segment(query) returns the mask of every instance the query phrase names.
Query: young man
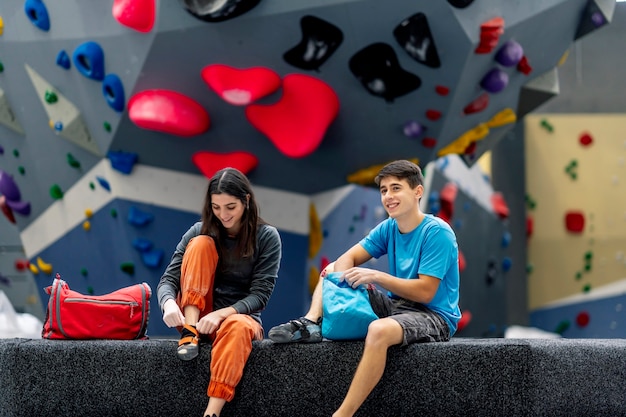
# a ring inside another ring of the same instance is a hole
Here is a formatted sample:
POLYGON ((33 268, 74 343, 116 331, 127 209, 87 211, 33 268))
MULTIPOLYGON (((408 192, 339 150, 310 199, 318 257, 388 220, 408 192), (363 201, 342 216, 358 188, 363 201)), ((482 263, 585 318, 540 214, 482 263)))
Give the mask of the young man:
MULTIPOLYGON (((363 354, 343 403, 334 413, 333 417, 353 416, 382 377, 389 347, 394 345, 427 342, 448 341, 455 332, 461 315, 458 305, 459 287, 458 249, 454 232, 445 221, 421 211, 418 205, 424 192, 422 171, 411 161, 399 160, 390 163, 381 169, 375 179, 381 194, 381 202, 390 217, 378 225, 363 239, 347 251, 321 273, 322 277, 330 271, 344 271, 342 278, 353 287, 373 283, 387 290, 392 309, 391 315, 374 321, 369 326, 365 342, 363 354), (377 257, 388 254, 389 264, 389 273, 357 266, 377 257)), ((305 316, 273 328, 269 332, 269 338, 277 343, 298 342, 308 343, 321 341, 322 295, 322 278, 312 296, 311 307, 305 316)))

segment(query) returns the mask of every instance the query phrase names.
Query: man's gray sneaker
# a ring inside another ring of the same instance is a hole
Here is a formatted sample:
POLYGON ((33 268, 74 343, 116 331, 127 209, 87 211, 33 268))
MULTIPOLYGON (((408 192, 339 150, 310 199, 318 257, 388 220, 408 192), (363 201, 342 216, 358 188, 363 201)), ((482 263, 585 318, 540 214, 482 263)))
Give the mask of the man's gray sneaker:
POLYGON ((317 323, 303 317, 288 322, 271 328, 268 335, 271 340, 276 343, 289 343, 293 342, 310 343, 320 342, 322 340, 321 327, 321 317, 317 323))

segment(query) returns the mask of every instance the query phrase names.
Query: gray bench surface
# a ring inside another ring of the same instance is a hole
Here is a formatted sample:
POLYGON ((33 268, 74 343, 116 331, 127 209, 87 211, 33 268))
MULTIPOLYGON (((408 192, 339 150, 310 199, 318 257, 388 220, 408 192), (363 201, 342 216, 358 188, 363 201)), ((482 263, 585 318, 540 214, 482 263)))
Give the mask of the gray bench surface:
MULTIPOLYGON (((384 376, 358 413, 360 417, 433 415, 445 416, 626 416, 626 339, 493 339, 453 338, 450 342, 391 347, 384 376)), ((183 362, 175 356, 176 340, 154 339, 135 341, 60 341, 21 339, 0 339, 0 417, 45 416, 201 416, 207 402, 206 389, 209 378, 210 345, 202 345, 200 355, 195 361, 183 362)), ((330 342, 280 345, 264 340, 256 342, 234 400, 226 405, 221 417, 284 416, 330 416, 344 396, 361 355, 364 342, 330 342)))

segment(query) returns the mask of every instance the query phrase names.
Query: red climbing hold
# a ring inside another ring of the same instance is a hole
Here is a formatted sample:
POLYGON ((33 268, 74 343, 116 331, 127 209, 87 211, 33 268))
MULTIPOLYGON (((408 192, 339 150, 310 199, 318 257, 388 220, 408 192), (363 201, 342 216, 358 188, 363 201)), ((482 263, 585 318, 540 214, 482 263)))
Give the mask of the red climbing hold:
POLYGON ((576 322, 579 327, 585 327, 589 324, 590 320, 590 316, 588 312, 584 311, 583 311, 578 314, 576 318, 576 322))
POLYGON ((440 85, 437 85, 435 89, 437 93, 438 94, 442 96, 446 96, 448 95, 450 90, 449 89, 448 87, 440 85))
POLYGON ((228 167, 235 168, 244 173, 247 174, 258 165, 258 160, 255 156, 247 152, 240 151, 222 154, 218 153, 203 151, 193 153, 192 160, 193 162, 203 174, 205 176, 210 179, 218 170, 228 167))
POLYGON ((460 320, 457 324, 457 331, 460 331, 468 325, 472 318, 472 314, 470 311, 466 310, 467 311, 462 311, 460 320))
POLYGON ((429 137, 424 137, 421 142, 423 146, 427 148, 432 148, 436 146, 437 141, 435 138, 429 137))
POLYGON ((517 65, 517 70, 525 75, 527 75, 531 73, 533 69, 530 65, 526 56, 523 56, 517 65))
POLYGON ((464 271, 467 265, 466 260, 461 250, 459 248, 458 253, 458 263, 459 271, 460 273, 464 271))
POLYGON ((128 103, 128 111, 129 117, 137 126, 142 128, 185 137, 189 137, 203 133, 210 127, 209 115, 200 104, 188 97, 175 91, 154 89, 142 91, 134 95, 128 103))
POLYGON ((480 42, 474 52, 478 54, 486 54, 491 52, 498 44, 500 35, 504 34, 504 20, 500 17, 496 17, 481 24, 480 31, 480 42))
POLYGON ((155 4, 155 0, 114 0, 112 11, 113 17, 121 24, 142 33, 146 33, 152 30, 155 20, 155 12, 156 8, 155 4))
POLYGON ((456 184, 452 182, 448 182, 442 189, 439 194, 439 200, 441 208, 439 214, 438 212, 439 217, 449 220, 452 219, 454 210, 454 202, 457 196, 458 188, 456 184))
POLYGON ((591 135, 588 133, 584 133, 579 137, 579 141, 581 145, 586 147, 587 146, 591 145, 593 143, 593 139, 591 135))
POLYGON ((5 217, 13 224, 17 223, 16 222, 15 218, 11 209, 6 203, 6 199, 4 195, 0 195, 0 208, 5 217))
POLYGON ((476 113, 484 110, 488 106, 489 102, 489 95, 486 93, 482 93, 481 95, 465 107, 463 111, 465 115, 476 113))
POLYGON ((565 224, 566 230, 572 233, 581 233, 584 229, 585 221, 585 217, 583 212, 577 211, 568 211, 565 216, 565 224))
POLYGON ((509 209, 503 196, 501 192, 494 192, 491 197, 491 201, 494 212, 496 214, 501 218, 499 219, 504 219, 508 218, 509 214, 509 209))
POLYGON ((23 271, 29 268, 30 262, 26 259, 16 259, 14 262, 15 269, 19 271, 23 271))
POLYGON ((269 138, 282 154, 292 158, 298 158, 306 156, 315 151, 322 141, 328 127, 338 114, 339 108, 339 99, 333 89, 324 82, 311 76, 300 74, 289 74, 283 78, 283 95, 277 103, 269 105, 252 104, 246 108, 246 116, 250 123, 269 138))
POLYGON ((426 116, 429 120, 434 121, 438 120, 441 116, 441 112, 437 110, 434 110, 430 109, 426 111, 426 116))
POLYGON ((532 236, 534 229, 534 220, 529 214, 526 218, 526 237, 529 238, 532 236))
POLYGON ((257 100, 274 92, 279 88, 281 83, 280 76, 275 72, 267 68, 261 67, 255 67, 247 69, 239 69, 219 64, 205 66, 200 73, 203 79, 208 85, 212 89, 224 100, 229 103, 235 105, 247 105, 257 100))

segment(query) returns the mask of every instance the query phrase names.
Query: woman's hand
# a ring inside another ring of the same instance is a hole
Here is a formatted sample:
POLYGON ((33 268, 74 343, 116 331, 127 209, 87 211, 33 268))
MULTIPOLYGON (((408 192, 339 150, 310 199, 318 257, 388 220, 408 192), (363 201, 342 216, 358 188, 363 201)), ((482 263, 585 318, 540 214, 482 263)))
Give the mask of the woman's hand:
POLYGON ((196 328, 199 333, 206 334, 213 334, 219 327, 225 318, 232 314, 235 314, 236 312, 232 307, 229 307, 214 311, 201 318, 197 323, 196 328))
POLYGON ((181 311, 179 307, 174 299, 169 299, 164 303, 163 320, 167 326, 171 328, 173 327, 184 326, 184 316, 181 311))

